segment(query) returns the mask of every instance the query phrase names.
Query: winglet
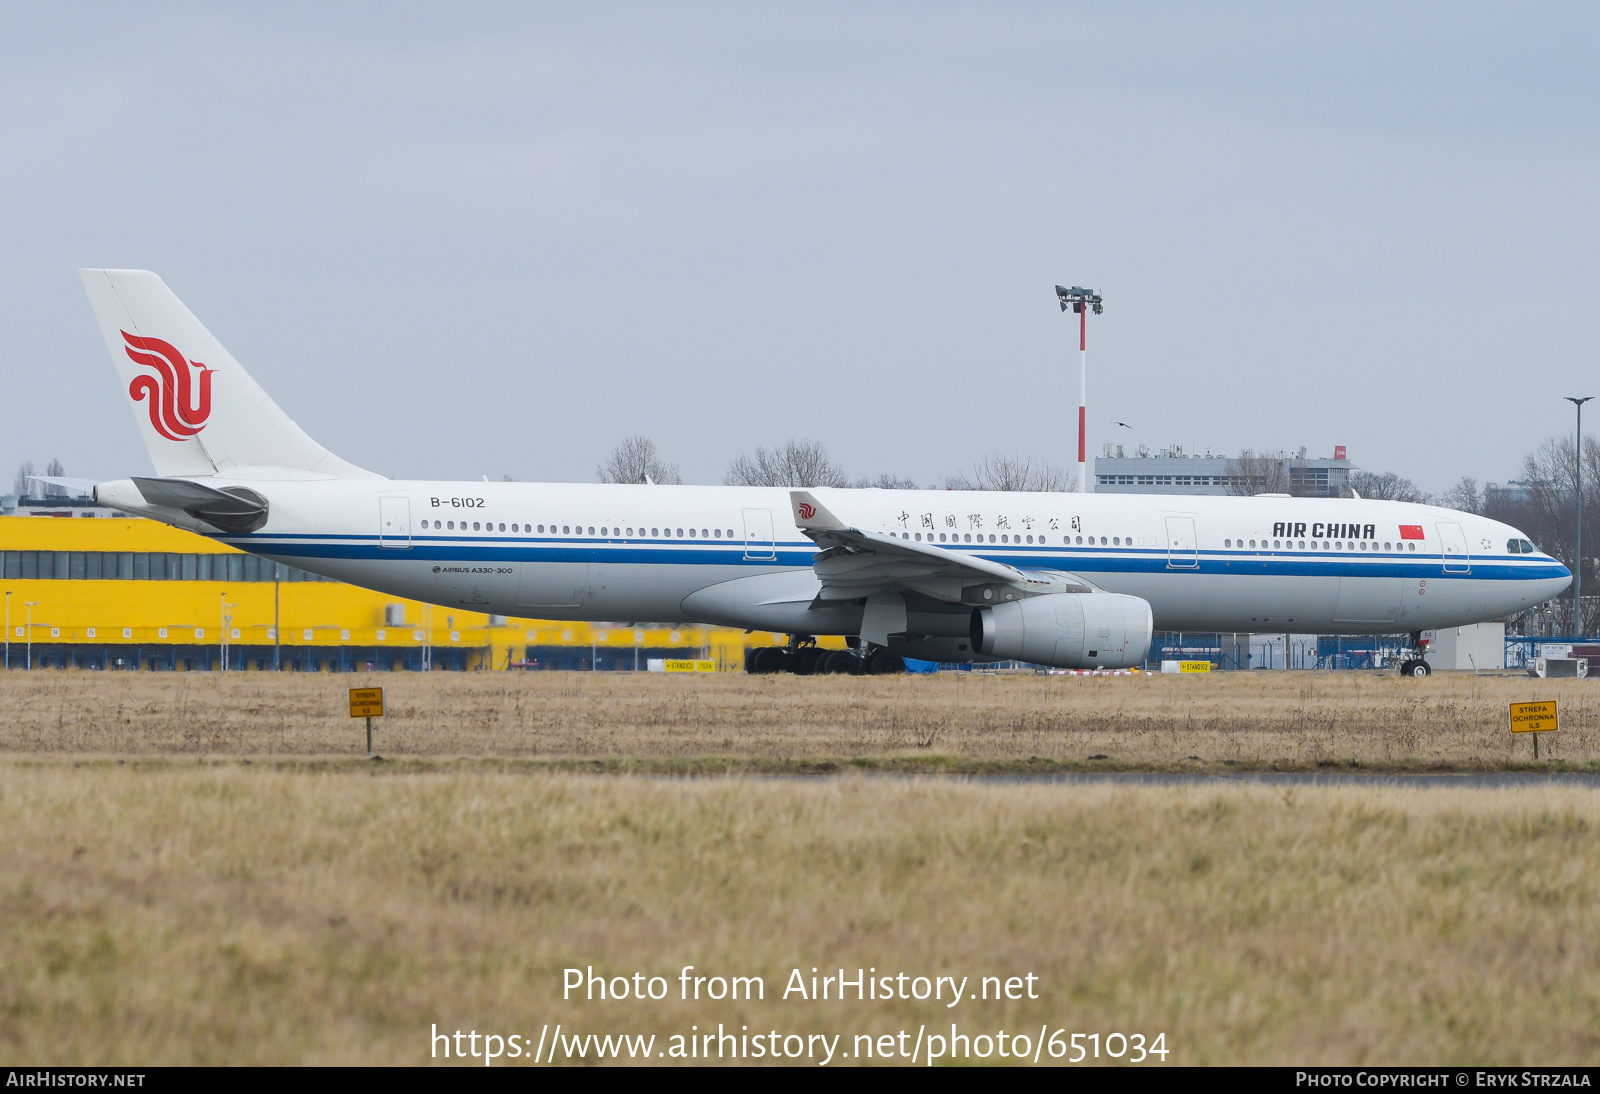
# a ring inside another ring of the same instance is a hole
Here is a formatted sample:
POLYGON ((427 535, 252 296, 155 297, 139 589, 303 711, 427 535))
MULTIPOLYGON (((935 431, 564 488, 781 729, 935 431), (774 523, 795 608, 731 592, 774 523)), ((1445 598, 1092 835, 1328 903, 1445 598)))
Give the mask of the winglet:
POLYGON ((790 492, 792 510, 796 526, 801 529, 809 529, 833 531, 844 530, 850 527, 840 520, 808 491, 802 490, 794 490, 790 492))

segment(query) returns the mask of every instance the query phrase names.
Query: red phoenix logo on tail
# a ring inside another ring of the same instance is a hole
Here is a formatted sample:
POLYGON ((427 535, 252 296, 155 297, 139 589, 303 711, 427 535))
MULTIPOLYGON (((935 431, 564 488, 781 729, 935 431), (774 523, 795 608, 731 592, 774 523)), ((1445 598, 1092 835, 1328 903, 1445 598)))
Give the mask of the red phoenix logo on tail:
POLYGON ((798 506, 798 513, 802 519, 809 520, 816 516, 816 508, 808 503, 801 502, 798 506))
POLYGON ((181 441, 198 434, 204 427, 211 409, 211 384, 214 371, 197 361, 190 362, 171 344, 163 340, 132 335, 124 331, 122 335, 128 344, 125 350, 131 361, 156 370, 156 376, 140 375, 129 384, 129 394, 135 402, 148 401, 151 424, 159 434, 170 440, 181 441), (198 385, 194 384, 191 369, 198 369, 198 385))

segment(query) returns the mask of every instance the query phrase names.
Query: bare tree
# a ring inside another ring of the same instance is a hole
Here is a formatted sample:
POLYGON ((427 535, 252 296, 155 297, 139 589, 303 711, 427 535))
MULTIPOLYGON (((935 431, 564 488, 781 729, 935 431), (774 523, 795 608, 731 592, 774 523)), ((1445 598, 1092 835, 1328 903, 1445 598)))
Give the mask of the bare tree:
POLYGON ((601 483, 640 484, 648 481, 658 484, 676 485, 683 483, 677 465, 665 463, 652 439, 642 435, 635 435, 627 438, 614 448, 605 461, 597 467, 597 476, 601 483))
POLYGON ((1485 508, 1484 496, 1475 479, 1464 475, 1456 484, 1447 490, 1437 499, 1439 504, 1447 508, 1463 512, 1482 515, 1485 508))
MULTIPOLYGON (((67 497, 71 493, 67 487, 55 484, 45 484, 42 491, 43 495, 47 497, 67 497)), ((52 477, 62 477, 66 474, 64 466, 58 458, 52 458, 45 470, 45 475, 52 477)))
POLYGON ((28 496, 30 488, 29 479, 35 474, 34 467, 31 461, 25 461, 19 467, 14 482, 14 493, 20 497, 28 496))
POLYGON ((1392 472, 1379 473, 1363 471, 1351 471, 1348 488, 1363 499, 1412 502, 1426 504, 1432 503, 1433 498, 1410 480, 1392 472))
POLYGON ((769 450, 758 445, 753 455, 743 454, 731 464, 723 480, 726 485, 796 487, 844 487, 850 484, 843 470, 829 459, 824 446, 819 442, 806 439, 790 439, 785 445, 769 450))
MULTIPOLYGON (((1519 503, 1493 506, 1487 515, 1514 525, 1533 537, 1535 543, 1576 573, 1580 562, 1575 556, 1575 541, 1577 450, 1571 435, 1546 440, 1524 458, 1522 473, 1528 500, 1519 503)), ((1583 583, 1589 589, 1600 570, 1594 549, 1600 545, 1600 442, 1585 436, 1582 447, 1584 546, 1590 553, 1581 560, 1583 583)), ((1570 592, 1558 602, 1558 625, 1564 633, 1572 633, 1574 626, 1570 592)), ((1596 624, 1594 603, 1586 600, 1582 628, 1585 632, 1596 624)))
MULTIPOLYGON (((1565 436, 1546 440, 1524 458, 1522 476, 1527 487, 1529 499, 1521 516, 1531 524, 1548 526, 1546 534, 1554 542, 1564 537, 1569 543, 1572 537, 1575 503, 1577 460, 1573 439, 1565 436)), ((1583 446, 1583 475, 1585 520, 1600 499, 1600 442, 1585 436, 1583 446)), ((1589 540, 1590 530, 1586 525, 1584 539, 1589 540)))
POLYGON ((1524 505, 1525 517, 1543 533, 1541 546, 1565 562, 1570 557, 1572 542, 1576 463, 1574 442, 1569 436, 1545 440, 1524 458, 1522 473, 1529 500, 1524 505))
POLYGON ((970 473, 960 473, 947 479, 946 484, 950 489, 1021 492, 1068 492, 1076 488, 1076 478, 1060 467, 1038 458, 1031 453, 1026 455, 1008 454, 996 451, 975 461, 970 473))
POLYGON ((903 478, 887 473, 879 475, 875 478, 860 478, 853 484, 855 488, 865 489, 872 488, 894 490, 915 490, 919 488, 915 482, 907 478, 903 478))
POLYGON ((1262 494, 1294 494, 1298 492, 1292 477, 1289 457, 1242 449, 1238 458, 1229 460, 1225 466, 1227 494, 1237 496, 1254 496, 1262 494))

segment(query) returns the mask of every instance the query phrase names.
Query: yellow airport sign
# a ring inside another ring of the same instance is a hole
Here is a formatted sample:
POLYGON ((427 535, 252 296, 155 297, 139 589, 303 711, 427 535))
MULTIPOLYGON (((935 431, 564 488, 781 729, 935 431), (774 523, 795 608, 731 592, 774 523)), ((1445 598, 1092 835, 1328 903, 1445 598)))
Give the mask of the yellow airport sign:
POLYGON ((669 673, 678 672, 715 672, 715 660, 708 660, 667 659, 664 663, 664 671, 669 673))
POLYGON ((1210 661, 1200 661, 1189 660, 1189 661, 1179 661, 1179 673, 1209 673, 1212 669, 1212 665, 1210 661))
POLYGON ((384 690, 381 686, 374 688, 355 688, 349 689, 350 716, 354 718, 384 717, 384 690))
POLYGON ((1553 700, 1509 703, 1510 728, 1513 733, 1537 733, 1558 731, 1557 702, 1553 700))

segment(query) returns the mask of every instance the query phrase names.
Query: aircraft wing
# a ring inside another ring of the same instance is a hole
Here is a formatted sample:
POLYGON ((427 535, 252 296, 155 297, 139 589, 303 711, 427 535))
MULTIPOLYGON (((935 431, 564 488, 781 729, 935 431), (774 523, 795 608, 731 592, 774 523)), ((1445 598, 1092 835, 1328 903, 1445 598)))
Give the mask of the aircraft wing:
POLYGON ((856 600, 896 592, 915 592, 945 602, 981 604, 1004 598, 995 594, 1000 587, 1034 594, 1059 585, 1062 591, 1092 591, 1093 585, 1064 583, 1064 575, 1031 574, 969 553, 880 533, 868 532, 846 525, 807 490, 791 490, 791 503, 797 527, 823 549, 812 566, 821 584, 820 601, 856 600))

